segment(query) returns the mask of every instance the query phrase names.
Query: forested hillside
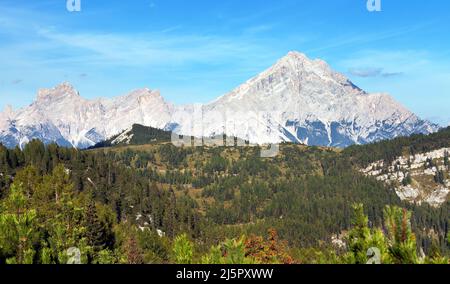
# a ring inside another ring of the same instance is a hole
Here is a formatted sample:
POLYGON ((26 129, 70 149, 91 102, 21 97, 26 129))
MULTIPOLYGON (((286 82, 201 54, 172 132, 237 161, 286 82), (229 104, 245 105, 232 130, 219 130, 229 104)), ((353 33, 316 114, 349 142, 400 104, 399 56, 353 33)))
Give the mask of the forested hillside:
POLYGON ((274 158, 261 158, 259 147, 176 147, 168 143, 157 143, 93 149, 82 151, 31 141, 23 150, 0 147, 0 263, 67 263, 70 259, 67 250, 74 247, 80 250, 82 263, 229 263, 227 249, 241 252, 240 263, 364 263, 367 259, 367 249, 376 245, 383 250, 385 263, 407 262, 448 261, 442 256, 449 256, 448 230, 450 206, 448 201, 439 208, 414 205, 401 201, 394 192, 384 184, 359 172, 355 165, 364 164, 390 155, 409 145, 414 151, 445 144, 446 130, 431 138, 418 136, 378 144, 354 147, 341 151, 333 149, 287 144, 281 145, 280 154, 274 158), (397 221, 400 226, 399 232, 393 232, 397 221), (406 251, 409 257, 398 256, 406 251), (397 233, 403 233, 404 237, 397 238, 397 233))
POLYGON ((405 154, 410 155, 427 152, 441 148, 450 147, 450 126, 435 133, 428 135, 413 135, 409 137, 401 137, 390 140, 381 141, 381 142, 364 145, 354 145, 349 147, 344 150, 344 155, 349 158, 355 163, 362 166, 366 166, 371 163, 379 160, 383 160, 389 163, 393 161, 397 157, 405 154))
POLYGON ((171 132, 166 131, 158 129, 137 124, 133 124, 131 129, 123 131, 121 134, 116 135, 109 139, 105 141, 98 143, 90 148, 97 148, 114 146, 123 145, 134 145, 156 143, 169 142, 171 138, 171 132))

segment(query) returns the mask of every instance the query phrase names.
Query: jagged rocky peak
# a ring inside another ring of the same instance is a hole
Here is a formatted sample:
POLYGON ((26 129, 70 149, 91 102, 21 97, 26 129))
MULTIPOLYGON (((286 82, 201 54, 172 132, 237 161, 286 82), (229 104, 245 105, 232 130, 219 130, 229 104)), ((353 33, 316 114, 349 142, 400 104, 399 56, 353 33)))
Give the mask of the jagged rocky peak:
POLYGON ((282 58, 274 65, 274 70, 278 67, 287 67, 294 71, 299 72, 305 71, 308 72, 321 73, 322 76, 326 74, 331 75, 336 75, 339 73, 334 72, 328 63, 320 59, 312 59, 303 53, 295 51, 290 51, 287 55, 282 58))
POLYGON ((37 97, 37 101, 45 101, 51 99, 60 99, 66 97, 80 97, 79 92, 68 82, 64 82, 50 89, 46 88, 42 89, 39 89, 37 97))
POLYGON ((292 61, 301 62, 310 61, 310 59, 303 53, 296 51, 289 51, 287 55, 280 59, 280 61, 288 61, 288 60, 292 61))
POLYGON ((300 80, 320 81, 327 85, 335 83, 361 94, 367 94, 352 82, 344 75, 338 72, 334 71, 328 63, 321 59, 312 59, 303 53, 292 51, 276 63, 273 68, 268 70, 269 73, 281 67, 287 68, 291 70, 292 74, 300 80))
POLYGON ((276 65, 278 64, 285 63, 289 63, 294 65, 292 66, 298 67, 300 63, 301 64, 307 64, 320 66, 324 68, 329 69, 329 65, 325 62, 321 60, 317 59, 313 59, 309 58, 306 54, 296 51, 289 51, 288 54, 279 60, 276 65))
POLYGON ((357 143, 361 144, 418 133, 429 133, 437 130, 438 126, 422 120, 385 94, 368 94, 353 84, 348 78, 332 69, 325 61, 309 58, 303 53, 292 51, 278 61, 271 67, 236 88, 231 92, 207 104, 201 106, 202 120, 198 122, 194 105, 176 106, 166 102, 159 91, 146 88, 137 89, 121 97, 91 101, 82 98, 72 85, 66 82, 50 89, 39 90, 37 101, 31 105, 11 113, 5 112, 0 115, 0 142, 13 146, 23 141, 42 136, 49 140, 69 141, 73 146, 84 148, 114 136, 136 123, 160 129, 175 129, 178 134, 200 136, 214 136, 224 134, 241 138, 260 144, 288 141, 314 145, 343 147, 357 143))
POLYGON ((117 98, 115 99, 116 103, 120 103, 118 104, 124 103, 128 104, 134 102, 142 104, 159 105, 165 105, 167 104, 163 97, 161 95, 159 90, 152 90, 148 88, 143 88, 139 89, 136 89, 125 95, 117 98))
MULTIPOLYGON (((271 67, 246 82, 235 89, 229 94, 218 99, 230 100, 235 98, 241 99, 247 94, 251 94, 253 99, 258 100, 267 97, 271 97, 282 100, 284 98, 289 97, 292 99, 297 96, 308 98, 316 97, 324 99, 331 97, 335 97, 366 94, 364 91, 352 83, 348 78, 332 69, 325 61, 318 59, 310 59, 304 54, 296 51, 292 51, 279 60, 271 67)), ((329 104, 325 100, 323 104, 329 104)))
POLYGON ((154 91, 146 87, 144 88, 142 88, 131 91, 127 96, 128 97, 142 97, 146 96, 155 97, 161 97, 160 93, 158 90, 154 91))

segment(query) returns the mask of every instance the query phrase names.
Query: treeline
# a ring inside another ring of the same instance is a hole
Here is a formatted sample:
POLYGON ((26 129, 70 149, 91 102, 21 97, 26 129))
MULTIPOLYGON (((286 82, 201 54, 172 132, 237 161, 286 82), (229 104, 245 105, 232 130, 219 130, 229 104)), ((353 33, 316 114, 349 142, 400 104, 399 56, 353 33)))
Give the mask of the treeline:
POLYGON ((395 160, 395 158, 405 154, 413 155, 446 147, 450 147, 450 126, 435 133, 428 135, 413 135, 409 137, 402 137, 391 140, 387 140, 367 145, 356 145, 348 147, 343 151, 343 155, 351 159, 355 163, 362 166, 366 166, 371 163, 379 160, 383 160, 390 163, 395 160))
MULTIPOLYGON (((147 127, 139 124, 134 124, 129 132, 130 139, 126 141, 126 145, 140 145, 145 144, 156 143, 169 142, 171 139, 171 132, 166 131, 159 129, 151 127, 147 127)), ((95 146, 91 147, 91 149, 114 146, 111 143, 116 140, 121 134, 114 136, 108 140, 97 143, 95 146)), ((116 145, 125 145, 125 141, 121 141, 116 145)))

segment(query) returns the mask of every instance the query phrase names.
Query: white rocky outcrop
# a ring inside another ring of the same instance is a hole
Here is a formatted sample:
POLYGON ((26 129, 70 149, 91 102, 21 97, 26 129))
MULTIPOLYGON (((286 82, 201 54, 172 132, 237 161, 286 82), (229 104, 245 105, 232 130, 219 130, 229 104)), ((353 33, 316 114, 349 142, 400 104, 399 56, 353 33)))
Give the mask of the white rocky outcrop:
POLYGON ((393 186, 396 193, 401 199, 413 203, 420 204, 424 202, 430 204, 431 206, 438 207, 448 200, 450 191, 450 180, 444 180, 443 184, 438 184, 433 180, 439 171, 445 172, 447 177, 450 176, 450 171, 448 166, 443 163, 444 157, 450 153, 450 148, 443 148, 424 153, 420 153, 413 156, 396 158, 390 165, 386 165, 384 161, 379 161, 372 163, 367 167, 360 171, 366 175, 374 177, 378 180, 393 186), (411 184, 404 185, 402 181, 409 175, 416 181, 411 184), (433 161, 434 165, 430 166, 427 161, 433 161))

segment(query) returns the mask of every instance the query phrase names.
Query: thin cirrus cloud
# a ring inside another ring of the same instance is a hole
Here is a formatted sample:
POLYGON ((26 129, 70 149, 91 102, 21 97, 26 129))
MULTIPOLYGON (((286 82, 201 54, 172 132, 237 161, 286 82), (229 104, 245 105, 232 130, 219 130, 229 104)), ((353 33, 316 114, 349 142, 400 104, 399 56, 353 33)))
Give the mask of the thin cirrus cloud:
MULTIPOLYGON (((65 31, 52 25, 38 24, 34 21, 26 20, 35 17, 32 12, 12 9, 7 9, 5 14, 0 15, 0 37, 2 33, 12 40, 5 42, 0 48, 4 57, 4 63, 10 61, 12 65, 22 62, 33 63, 38 65, 61 64, 76 64, 104 66, 118 65, 123 66, 178 66, 192 64, 208 64, 215 65, 233 62, 240 65, 251 62, 256 64, 260 63, 262 58, 267 57, 270 51, 266 44, 258 39, 257 34, 271 29, 271 25, 267 24, 249 27, 243 35, 224 36, 220 35, 207 35, 196 33, 182 33, 180 25, 164 29, 160 31, 130 33, 82 31, 65 31)), ((149 5, 155 6, 154 2, 150 2, 149 5)))
POLYGON ((349 77, 356 85, 365 86, 364 89, 369 92, 388 92, 410 109, 421 117, 425 118, 444 126, 448 125, 448 111, 447 107, 450 102, 450 97, 448 93, 450 89, 450 66, 448 60, 443 59, 443 54, 432 53, 422 50, 414 50, 368 50, 357 52, 337 62, 337 66, 343 70, 348 70, 349 77), (383 68, 379 67, 360 67, 363 66, 383 66, 383 68), (401 72, 397 72, 399 66, 401 66, 401 72))
POLYGON ((65 33, 49 29, 40 29, 36 31, 40 37, 47 39, 50 49, 59 49, 67 54, 61 57, 44 59, 49 63, 65 62, 95 65, 150 66, 164 66, 169 65, 173 66, 193 63, 204 64, 220 64, 226 62, 247 62, 251 60, 258 62, 263 54, 267 55, 267 50, 263 51, 258 43, 248 39, 236 40, 236 38, 230 38, 200 35, 171 35, 167 33, 129 34, 85 33, 65 33))
POLYGON ((349 68, 348 73, 354 76, 365 78, 374 77, 381 77, 388 78, 402 75, 405 73, 401 72, 385 72, 384 73, 383 68, 373 68, 368 67, 364 68, 349 68))
MULTIPOLYGON (((50 25, 28 23, 24 17, 13 17, 5 14, 0 16, 0 27, 8 38, 13 39, 4 41, 0 48, 0 60, 8 71, 10 76, 27 78, 27 84, 22 87, 30 90, 28 95, 17 96, 14 100, 4 95, 18 90, 4 87, 1 91, 1 99, 20 107, 33 99, 35 89, 68 80, 80 88, 84 95, 97 94, 102 91, 102 95, 111 96, 118 95, 140 86, 140 82, 168 91, 164 94, 171 99, 181 99, 188 94, 196 94, 209 93, 216 97, 229 89, 223 84, 223 80, 234 80, 236 85, 244 78, 248 78, 272 64, 271 59, 279 56, 273 49, 249 34, 239 36, 209 35, 198 33, 181 33, 179 25, 173 29, 164 29, 160 31, 127 33, 94 31, 69 31, 50 25), (119 72, 120 76, 131 80, 121 86, 119 81, 111 82, 110 78, 119 74, 110 72, 119 72), (184 87, 192 81, 197 81, 199 86, 188 90, 184 87), (99 90, 101 85, 106 86, 105 90, 99 90), (134 82, 133 76, 138 77, 134 82), (19 24, 25 20, 26 24, 19 24), (205 69, 211 70, 205 73, 205 69), (216 78, 222 78, 221 82, 216 78)), ((268 27, 253 28, 253 32, 261 31, 268 27)))
MULTIPOLYGON (((248 36, 242 38, 192 34, 180 35, 165 31, 148 33, 125 34, 115 33, 85 32, 69 33, 46 27, 35 27, 29 36, 19 42, 0 46, 0 57, 5 65, 9 65, 13 68, 32 66, 40 69, 42 73, 47 69, 69 68, 78 67, 83 69, 104 70, 113 67, 138 68, 150 68, 155 71, 170 69, 172 73, 186 71, 185 76, 193 72, 188 72, 191 65, 204 65, 213 66, 230 65, 235 67, 229 71, 235 74, 248 70, 248 66, 252 66, 251 72, 255 72, 269 64, 267 58, 272 52, 262 44, 248 36)), ((15 33, 10 28, 9 33, 15 33)), ((228 76, 225 71, 222 76, 228 76)))

